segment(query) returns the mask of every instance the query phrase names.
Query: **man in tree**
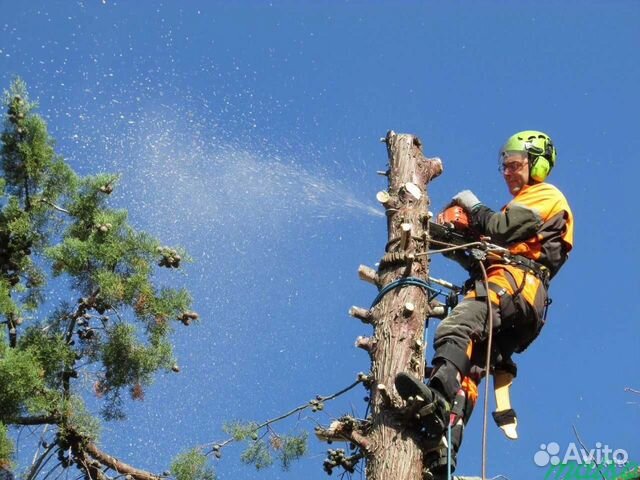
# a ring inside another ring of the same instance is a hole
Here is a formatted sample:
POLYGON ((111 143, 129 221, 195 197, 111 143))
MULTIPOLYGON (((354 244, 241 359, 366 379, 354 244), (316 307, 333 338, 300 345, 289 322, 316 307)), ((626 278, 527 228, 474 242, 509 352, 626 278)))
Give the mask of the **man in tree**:
MULTIPOLYGON (((495 212, 485 205, 468 189, 453 197, 452 203, 461 206, 469 215, 471 228, 478 234, 490 237, 492 241, 508 249, 511 260, 508 264, 502 261, 487 262, 488 292, 477 265, 466 253, 457 253, 454 258, 469 270, 471 275, 465 297, 439 325, 434 340, 435 352, 432 372, 427 385, 408 373, 400 373, 394 381, 399 394, 405 399, 420 396, 427 404, 420 409, 418 426, 423 434, 426 466, 438 478, 446 478, 447 452, 441 441, 447 425, 452 422, 451 441, 452 468, 462 440, 463 429, 468 421, 478 396, 477 385, 484 371, 488 334, 488 294, 493 314, 493 334, 492 363, 495 370, 516 374, 516 367, 511 358, 512 354, 522 352, 538 335, 544 323, 548 304, 547 290, 549 282, 565 262, 573 244, 573 215, 565 197, 556 187, 544 182, 556 162, 556 150, 549 136, 539 131, 524 131, 511 136, 500 150, 500 169, 513 198, 501 211, 495 212)), ((511 410, 507 415, 514 421, 515 413, 511 410)), ((497 424, 506 419, 496 418, 497 424)))

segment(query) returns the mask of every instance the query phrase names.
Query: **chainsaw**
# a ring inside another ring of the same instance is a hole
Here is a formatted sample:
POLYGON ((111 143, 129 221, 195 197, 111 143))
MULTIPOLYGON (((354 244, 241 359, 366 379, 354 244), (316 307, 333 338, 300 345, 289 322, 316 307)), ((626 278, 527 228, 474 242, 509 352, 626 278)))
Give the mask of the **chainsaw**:
POLYGON ((443 247, 454 247, 465 246, 465 249, 477 260, 501 260, 509 263, 508 259, 510 254, 509 250, 496 244, 490 243, 491 238, 481 235, 473 229, 468 213, 462 207, 456 205, 448 207, 436 216, 436 221, 429 221, 429 235, 433 243, 438 244, 443 247))
POLYGON ((491 238, 480 234, 474 230, 468 214, 462 207, 453 205, 448 207, 442 212, 436 216, 436 221, 429 221, 429 234, 431 241, 446 250, 451 246, 453 251, 457 246, 467 252, 473 260, 482 261, 486 260, 508 264, 517 265, 532 272, 547 285, 551 274, 547 268, 528 258, 511 253, 508 249, 490 242, 491 238))

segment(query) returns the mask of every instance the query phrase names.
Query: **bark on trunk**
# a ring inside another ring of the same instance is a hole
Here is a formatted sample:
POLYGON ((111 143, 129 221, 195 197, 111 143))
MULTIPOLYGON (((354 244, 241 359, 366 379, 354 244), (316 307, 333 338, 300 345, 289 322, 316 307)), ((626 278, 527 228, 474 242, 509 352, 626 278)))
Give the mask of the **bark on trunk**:
MULTIPOLYGON (((394 390, 394 378, 398 372, 410 372, 421 378, 424 374, 425 366, 424 329, 429 307, 424 290, 414 285, 390 290, 370 312, 368 319, 374 327, 374 335, 367 343, 372 362, 371 403, 371 421, 367 436, 368 448, 364 451, 367 462, 366 476, 368 480, 421 480, 423 473, 422 453, 399 410, 403 402, 394 390)), ((386 208, 388 227, 388 242, 385 254, 381 261, 376 280, 382 288, 392 282, 407 276, 428 280, 428 256, 414 256, 428 248, 425 226, 429 202, 426 192, 427 183, 442 172, 442 165, 439 159, 427 159, 423 154, 420 140, 416 136, 390 131, 385 138, 389 159, 389 189, 376 196, 386 208)))

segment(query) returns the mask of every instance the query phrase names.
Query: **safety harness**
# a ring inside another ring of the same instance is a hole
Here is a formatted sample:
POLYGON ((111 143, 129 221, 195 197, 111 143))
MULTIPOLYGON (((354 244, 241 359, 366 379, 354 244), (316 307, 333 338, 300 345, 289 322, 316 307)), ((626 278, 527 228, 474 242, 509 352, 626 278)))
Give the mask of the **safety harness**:
POLYGON ((548 288, 551 275, 551 271, 544 265, 521 255, 509 254, 505 254, 503 263, 514 265, 537 277, 542 283, 546 290, 548 288))

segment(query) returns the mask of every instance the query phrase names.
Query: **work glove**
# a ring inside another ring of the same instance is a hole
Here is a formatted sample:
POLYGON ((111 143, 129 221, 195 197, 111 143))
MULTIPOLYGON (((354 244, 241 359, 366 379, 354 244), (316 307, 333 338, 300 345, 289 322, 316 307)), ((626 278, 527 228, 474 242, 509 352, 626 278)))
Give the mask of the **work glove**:
POLYGON ((464 269, 469 272, 474 268, 477 262, 468 254, 465 251, 457 250, 447 252, 443 252, 444 257, 457 263, 464 269))
POLYGON ((458 205, 462 207, 469 212, 472 212, 477 206, 482 205, 480 201, 472 191, 468 190, 464 190, 456 194, 452 199, 452 203, 458 205))

